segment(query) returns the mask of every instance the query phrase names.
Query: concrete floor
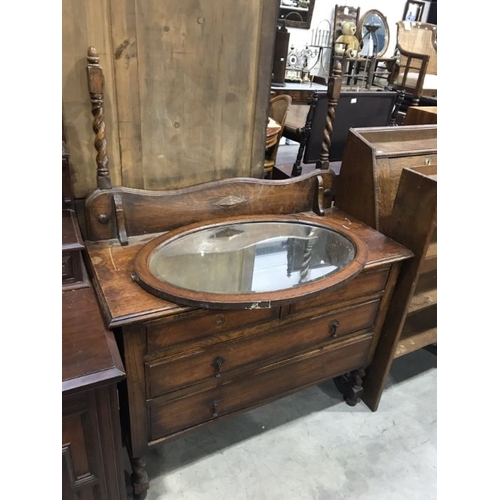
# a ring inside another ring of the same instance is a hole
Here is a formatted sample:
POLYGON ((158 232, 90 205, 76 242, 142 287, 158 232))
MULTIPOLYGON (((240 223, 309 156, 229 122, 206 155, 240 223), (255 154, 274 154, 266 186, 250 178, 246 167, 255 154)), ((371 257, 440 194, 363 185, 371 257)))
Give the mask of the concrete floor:
POLYGON ((426 350, 419 350, 394 361, 387 386, 377 412, 372 412, 361 402, 353 408, 346 404, 331 380, 246 413, 225 419, 173 441, 152 448, 145 458, 150 479, 147 500, 422 500, 437 498, 437 356, 426 350))

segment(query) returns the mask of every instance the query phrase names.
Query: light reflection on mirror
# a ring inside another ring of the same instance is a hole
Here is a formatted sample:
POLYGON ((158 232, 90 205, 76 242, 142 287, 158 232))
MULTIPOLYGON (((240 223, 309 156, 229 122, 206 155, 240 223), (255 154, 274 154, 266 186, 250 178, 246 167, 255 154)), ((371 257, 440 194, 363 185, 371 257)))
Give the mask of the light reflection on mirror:
POLYGON ((362 34, 362 45, 361 55, 368 57, 372 56, 375 53, 377 57, 382 57, 386 52, 389 42, 389 30, 387 21, 384 15, 379 10, 368 10, 361 18, 358 32, 362 34))
POLYGON ((272 291, 287 289, 325 277, 344 268, 355 258, 356 248, 348 238, 338 232, 323 227, 294 222, 250 222, 222 227, 203 229, 180 237, 161 246, 152 253, 149 262, 149 269, 155 277, 166 283, 190 290, 201 292, 229 294, 272 291))

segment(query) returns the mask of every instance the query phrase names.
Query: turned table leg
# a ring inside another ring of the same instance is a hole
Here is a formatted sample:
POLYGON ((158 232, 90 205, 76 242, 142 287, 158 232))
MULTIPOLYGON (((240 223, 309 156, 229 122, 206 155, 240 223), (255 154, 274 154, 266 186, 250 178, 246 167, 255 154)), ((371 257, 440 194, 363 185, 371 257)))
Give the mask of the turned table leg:
POLYGON ((146 470, 144 461, 139 458, 131 458, 131 466, 132 470, 131 479, 133 489, 134 499, 138 500, 142 500, 146 498, 147 491, 149 487, 149 478, 146 470))
POLYGON ((344 397, 345 402, 350 406, 355 406, 360 400, 362 393, 363 395, 362 379, 365 375, 365 372, 362 368, 337 377, 333 379, 338 390, 344 397))

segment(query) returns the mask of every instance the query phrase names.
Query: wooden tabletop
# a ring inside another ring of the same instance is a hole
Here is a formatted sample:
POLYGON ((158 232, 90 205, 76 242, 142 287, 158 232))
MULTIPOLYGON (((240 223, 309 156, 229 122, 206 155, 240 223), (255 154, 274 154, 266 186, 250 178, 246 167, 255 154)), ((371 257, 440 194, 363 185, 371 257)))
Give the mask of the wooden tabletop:
POLYGON ((403 125, 412 125, 433 124, 437 124, 437 106, 409 106, 406 115, 403 122, 403 125))
POLYGON ((280 86, 271 84, 271 90, 279 92, 284 93, 289 90, 310 90, 312 91, 317 90, 321 90, 326 91, 327 87, 326 85, 314 82, 285 82, 285 84, 280 86))
POLYGON ((106 385, 124 378, 125 373, 113 333, 105 327, 93 288, 89 287, 62 292, 62 391, 65 395, 79 390, 93 388, 100 385, 106 385))
MULTIPOLYGON (((145 290, 130 277, 134 274, 134 260, 137 253, 144 244, 158 234, 130 238, 128 246, 121 246, 117 240, 112 240, 97 242, 87 242, 87 250, 92 263, 92 271, 95 277, 96 289, 103 306, 108 326, 112 328, 116 327, 175 314, 192 308, 186 306, 182 306, 157 297, 145 290)), ((354 231, 358 237, 364 241, 368 249, 367 268, 381 262, 392 262, 406 259, 412 255, 410 251, 370 227, 359 222, 338 209, 328 209, 324 217, 342 226, 346 231, 354 231)), ((307 216, 323 218, 312 213, 307 213, 307 216)))

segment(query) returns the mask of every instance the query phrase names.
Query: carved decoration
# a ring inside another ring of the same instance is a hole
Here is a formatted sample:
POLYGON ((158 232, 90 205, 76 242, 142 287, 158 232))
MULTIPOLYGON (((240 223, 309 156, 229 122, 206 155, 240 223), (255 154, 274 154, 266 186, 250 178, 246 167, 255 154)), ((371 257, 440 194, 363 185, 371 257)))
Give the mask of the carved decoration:
POLYGON ((97 152, 96 160, 97 164, 97 184, 100 189, 111 189, 111 182, 109 174, 107 150, 107 144, 105 136, 104 107, 103 109, 104 93, 104 76, 100 64, 100 60, 94 47, 89 47, 87 58, 87 74, 90 99, 92 106, 92 113, 94 117, 93 124, 93 130, 96 135, 94 145, 97 152))
POLYGON ((214 206, 217 206, 223 208, 231 208, 235 206, 240 205, 249 201, 245 198, 241 198, 237 196, 233 196, 231 195, 226 197, 225 197, 213 203, 214 206))
POLYGON ((324 170, 329 170, 329 153, 331 142, 331 138, 336 111, 336 107, 340 96, 342 81, 342 66, 339 60, 335 60, 333 66, 333 70, 328 82, 328 108, 325 128, 323 132, 322 152, 318 161, 315 167, 324 170))

